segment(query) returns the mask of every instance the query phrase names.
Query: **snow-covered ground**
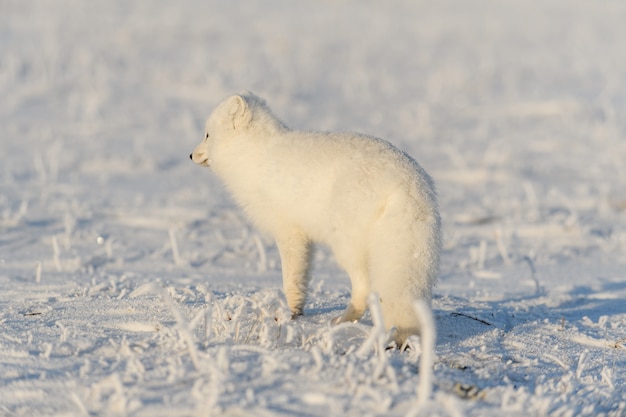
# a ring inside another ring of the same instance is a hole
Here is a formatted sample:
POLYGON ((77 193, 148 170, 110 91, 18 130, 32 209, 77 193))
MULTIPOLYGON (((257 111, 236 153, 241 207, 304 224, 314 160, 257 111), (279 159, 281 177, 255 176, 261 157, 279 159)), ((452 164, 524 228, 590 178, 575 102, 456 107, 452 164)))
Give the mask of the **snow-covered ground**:
POLYGON ((82 0, 0 0, 0 416, 216 416, 626 416, 626 2, 615 0, 328 1, 256 0, 251 2, 82 0), (270 239, 255 232, 210 172, 191 163, 187 155, 202 138, 203 120, 221 98, 244 88, 261 95, 288 125, 302 129, 355 130, 385 137, 415 157, 437 181, 445 227, 445 247, 434 306, 437 331, 432 400, 417 403, 419 348, 405 353, 364 348, 373 323, 369 315, 360 323, 331 327, 328 322, 344 308, 349 296, 349 282, 325 248, 318 250, 311 295, 303 318, 291 322, 280 288, 280 259, 270 239))

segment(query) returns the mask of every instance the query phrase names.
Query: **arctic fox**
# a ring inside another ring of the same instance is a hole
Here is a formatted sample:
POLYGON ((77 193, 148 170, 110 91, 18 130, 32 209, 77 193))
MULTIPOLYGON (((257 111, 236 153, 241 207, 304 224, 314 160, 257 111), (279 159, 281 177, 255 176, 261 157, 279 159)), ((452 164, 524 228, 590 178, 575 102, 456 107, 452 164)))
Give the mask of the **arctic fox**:
POLYGON ((352 288, 351 301, 336 323, 359 320, 366 310, 368 294, 376 293, 379 299, 386 329, 396 328, 391 334, 400 347, 409 335, 419 333, 418 321, 412 303, 419 298, 430 304, 433 284, 437 281, 441 241, 440 218, 434 184, 430 177, 413 159, 384 140, 355 133, 328 133, 291 130, 272 114, 265 101, 251 93, 247 92, 229 98, 220 103, 207 120, 204 138, 189 157, 196 163, 212 169, 224 183, 235 199, 258 227, 275 238, 281 258, 284 292, 293 317, 302 314, 308 288, 312 245, 315 241, 328 245, 349 276, 352 288))

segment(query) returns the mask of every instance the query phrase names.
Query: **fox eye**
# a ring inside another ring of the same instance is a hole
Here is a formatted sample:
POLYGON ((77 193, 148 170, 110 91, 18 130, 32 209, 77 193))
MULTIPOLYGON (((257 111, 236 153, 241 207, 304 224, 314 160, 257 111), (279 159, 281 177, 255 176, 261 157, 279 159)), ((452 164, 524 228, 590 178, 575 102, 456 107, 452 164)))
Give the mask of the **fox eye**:
POLYGON ((204 139, 207 140, 209 138, 209 134, 207 132, 204 139))

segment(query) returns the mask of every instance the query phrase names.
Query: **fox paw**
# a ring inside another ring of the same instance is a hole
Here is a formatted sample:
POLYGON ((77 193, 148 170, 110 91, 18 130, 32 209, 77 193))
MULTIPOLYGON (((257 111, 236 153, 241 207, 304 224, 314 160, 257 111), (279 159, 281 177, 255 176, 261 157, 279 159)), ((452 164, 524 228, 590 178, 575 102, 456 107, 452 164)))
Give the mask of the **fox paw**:
POLYGON ((337 325, 341 323, 348 322, 356 322, 360 319, 357 317, 346 317, 345 315, 341 315, 330 320, 332 325, 337 325))
POLYGON ((295 310, 297 311, 292 311, 291 319, 294 320, 303 315, 303 312, 300 310, 295 310))

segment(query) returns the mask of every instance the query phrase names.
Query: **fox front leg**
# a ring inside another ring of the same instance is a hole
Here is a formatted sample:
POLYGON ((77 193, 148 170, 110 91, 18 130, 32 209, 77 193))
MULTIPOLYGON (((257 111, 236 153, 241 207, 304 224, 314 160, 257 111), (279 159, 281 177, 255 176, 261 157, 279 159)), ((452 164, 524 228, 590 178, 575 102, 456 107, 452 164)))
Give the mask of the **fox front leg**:
POLYGON ((277 245, 280 253, 282 270, 283 285, 287 303, 292 313, 292 319, 302 314, 310 278, 309 273, 312 249, 312 243, 304 234, 298 231, 294 231, 277 239, 277 245))

